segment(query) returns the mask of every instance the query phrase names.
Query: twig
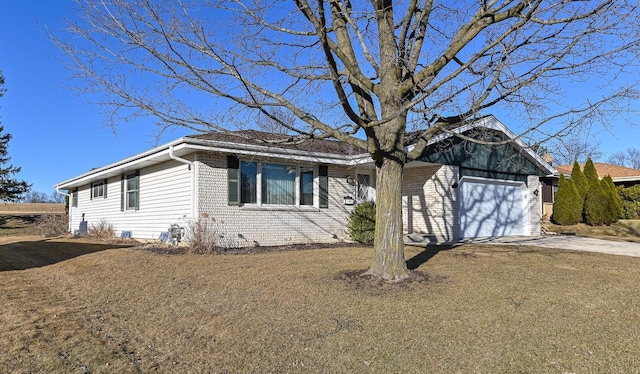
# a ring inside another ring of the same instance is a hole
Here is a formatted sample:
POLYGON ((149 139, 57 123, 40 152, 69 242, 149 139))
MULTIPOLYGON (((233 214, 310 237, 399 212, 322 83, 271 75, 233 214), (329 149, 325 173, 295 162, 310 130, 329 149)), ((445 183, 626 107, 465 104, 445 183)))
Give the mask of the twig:
POLYGON ((515 307, 515 309, 517 312, 519 308, 527 298, 524 298, 520 301, 516 300, 513 296, 508 296, 510 297, 505 297, 505 299, 511 300, 513 303, 515 307))

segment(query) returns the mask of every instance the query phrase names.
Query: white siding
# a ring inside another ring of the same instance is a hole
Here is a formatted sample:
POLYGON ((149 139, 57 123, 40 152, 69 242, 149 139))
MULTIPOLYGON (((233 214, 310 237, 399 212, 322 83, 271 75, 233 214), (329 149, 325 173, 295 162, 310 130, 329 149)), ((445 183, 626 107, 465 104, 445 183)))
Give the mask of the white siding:
POLYGON ((146 168, 140 170, 139 203, 139 210, 129 210, 121 211, 121 177, 113 177, 108 180, 106 198, 90 199, 90 185, 81 186, 78 192, 78 207, 71 207, 70 216, 71 232, 78 230, 83 215, 89 226, 97 224, 102 220, 114 225, 119 236, 122 231, 131 231, 133 239, 157 239, 162 231, 166 231, 171 224, 183 222, 191 216, 191 175, 187 165, 174 161, 169 161, 146 168))
MULTIPOLYGON (((329 208, 323 209, 315 207, 269 207, 247 206, 229 206, 227 199, 227 156, 222 154, 206 153, 198 153, 196 166, 197 176, 198 215, 204 214, 211 219, 215 219, 218 234, 227 245, 249 246, 256 245, 280 245, 319 242, 331 242, 337 239, 348 239, 345 229, 348 216, 353 207, 344 205, 344 195, 353 195, 353 187, 346 183, 346 175, 353 175, 354 171, 343 167, 328 165, 329 183, 329 208)), ((317 202, 317 179, 313 198, 317 202)), ((269 160, 269 162, 292 162, 280 160, 269 160)))

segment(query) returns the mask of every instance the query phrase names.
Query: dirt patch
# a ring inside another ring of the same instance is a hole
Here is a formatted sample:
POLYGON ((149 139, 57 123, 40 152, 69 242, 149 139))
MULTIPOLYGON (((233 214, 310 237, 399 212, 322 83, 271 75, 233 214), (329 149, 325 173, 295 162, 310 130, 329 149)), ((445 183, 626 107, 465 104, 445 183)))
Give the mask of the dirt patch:
POLYGON ((344 283, 349 287, 360 290, 395 290, 418 286, 429 286, 433 284, 449 281, 449 277, 430 274, 426 272, 418 270, 414 270, 410 272, 409 277, 401 282, 396 282, 390 283, 380 278, 366 273, 368 269, 359 269, 357 270, 347 270, 339 272, 334 279, 344 283))

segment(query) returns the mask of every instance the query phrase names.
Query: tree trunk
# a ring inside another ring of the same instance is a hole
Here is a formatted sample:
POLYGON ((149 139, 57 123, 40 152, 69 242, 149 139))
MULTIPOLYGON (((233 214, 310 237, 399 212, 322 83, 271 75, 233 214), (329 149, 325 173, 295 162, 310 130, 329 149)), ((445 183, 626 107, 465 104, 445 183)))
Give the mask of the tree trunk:
POLYGON ((374 246, 374 260, 366 274, 378 276, 388 281, 397 282, 405 279, 410 275, 405 262, 404 249, 402 211, 402 197, 403 161, 394 158, 384 157, 377 167, 376 194, 376 220, 374 246))

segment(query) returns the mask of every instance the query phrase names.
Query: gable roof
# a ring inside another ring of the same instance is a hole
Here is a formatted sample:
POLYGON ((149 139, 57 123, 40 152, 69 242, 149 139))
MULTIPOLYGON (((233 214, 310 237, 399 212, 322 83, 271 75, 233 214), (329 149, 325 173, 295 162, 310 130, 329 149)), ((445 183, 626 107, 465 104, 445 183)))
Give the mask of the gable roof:
MULTIPOLYGON (((445 125, 445 132, 438 135, 431 139, 427 144, 427 149, 432 146, 447 139, 456 138, 456 135, 463 135, 471 137, 470 131, 476 129, 486 129, 498 133, 502 133, 504 139, 508 139, 510 143, 522 157, 530 162, 532 167, 536 168, 539 172, 539 176, 552 176, 557 174, 557 170, 539 155, 535 152, 514 133, 496 118, 492 115, 489 115, 470 121, 445 125)), ((413 145, 417 142, 422 131, 408 133, 413 145)), ((422 157, 426 159, 430 159, 427 155, 422 157)), ((411 149, 412 145, 407 147, 411 149)))
MULTIPOLYGON (((640 180, 640 170, 625 167, 606 163, 593 163, 600 178, 601 178, 609 174, 614 182, 619 182, 640 180)), ((566 175, 570 175, 572 171, 573 165, 563 165, 555 167, 559 173, 566 175)), ((585 165, 583 162, 579 167, 583 170, 585 165)))

